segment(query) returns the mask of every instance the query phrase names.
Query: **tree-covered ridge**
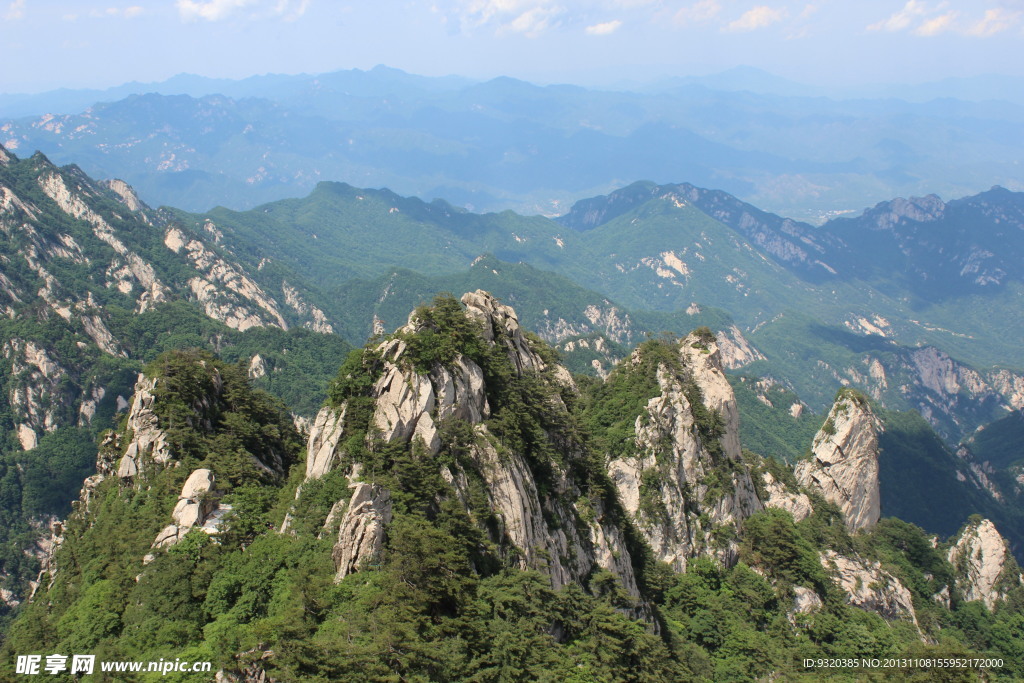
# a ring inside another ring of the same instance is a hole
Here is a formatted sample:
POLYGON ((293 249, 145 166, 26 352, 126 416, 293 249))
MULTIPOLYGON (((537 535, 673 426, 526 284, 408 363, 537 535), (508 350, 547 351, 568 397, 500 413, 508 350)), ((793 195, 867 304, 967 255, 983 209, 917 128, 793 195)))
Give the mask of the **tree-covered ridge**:
POLYGON ((282 402, 250 386, 244 367, 223 362, 203 351, 177 352, 167 352, 145 368, 155 392, 156 429, 165 432, 171 460, 163 466, 152 464, 127 480, 114 475, 134 435, 129 431, 105 437, 99 453, 100 477, 93 477, 63 528, 63 549, 39 580, 46 597, 27 605, 20 622, 9 631, 5 647, 36 648, 44 641, 49 648, 102 653, 111 658, 127 652, 160 651, 170 652, 196 633, 194 607, 176 606, 176 593, 195 599, 192 573, 203 556, 239 548, 267 530, 262 516, 270 509, 286 472, 297 460, 302 445, 282 402), (203 466, 212 470, 217 487, 209 493, 221 504, 234 507, 227 529, 214 539, 196 530, 166 552, 158 551, 150 564, 145 558, 158 533, 170 520, 181 486, 190 473, 203 466))
MULTIPOLYGON (((952 590, 947 609, 933 598, 960 571, 946 559, 948 547, 911 524, 885 519, 871 531, 850 537, 836 508, 815 497, 813 514, 797 523, 789 513, 772 508, 745 518, 739 530, 738 558, 728 563, 696 557, 682 574, 654 560, 646 542, 622 514, 600 450, 628 441, 640 412, 659 391, 658 372, 688 379, 675 342, 654 339, 638 351, 632 377, 625 366, 604 385, 593 384, 580 397, 557 368, 557 358, 540 340, 498 325, 485 328, 450 296, 415 311, 407 327, 348 355, 329 390, 328 413, 344 409, 343 460, 319 478, 310 479, 282 404, 251 388, 244 368, 196 351, 161 355, 146 368, 154 384, 152 410, 182 466, 149 467, 132 482, 106 477, 68 519, 52 580, 22 612, 6 636, 0 666, 11 677, 15 653, 87 651, 102 659, 209 659, 230 675, 281 681, 518 681, 735 681, 768 678, 818 680, 821 673, 804 668, 804 658, 998 656, 1005 661, 990 677, 1009 681, 1024 674, 1021 652, 1024 592, 1014 584, 992 611, 952 590), (631 596, 620 575, 597 568, 556 589, 545 561, 525 570, 502 528, 478 455, 492 447, 505 468, 521 461, 544 491, 543 519, 550 534, 573 534, 596 523, 625 532, 639 590, 631 596), (470 360, 482 371, 487 417, 440 420, 436 453, 423 438, 387 440, 376 417, 383 377, 394 370, 404 383, 449 373, 470 360), (850 606, 822 555, 828 551, 874 563, 908 587, 918 623, 850 606), (338 580, 338 507, 359 484, 387 494, 392 509, 379 552, 338 580), (205 467, 215 472, 218 503, 234 506, 216 535, 194 530, 168 549, 151 547, 190 472, 205 467), (282 454, 287 481, 254 464, 273 461, 266 448, 282 454)), ((101 471, 115 469, 131 433, 105 441, 101 471)), ((693 428, 710 446, 722 417, 697 409, 693 428)), ((744 465, 787 481, 785 466, 747 454, 744 465)), ((714 342, 706 331, 691 338, 693 354, 704 354, 714 342)), ((900 672, 930 681, 941 671, 900 672)), ((844 672, 851 681, 873 674, 866 670, 844 672)), ((703 397, 690 391, 689 404, 704 405, 703 397)))
POLYGON ((84 477, 95 472, 97 438, 103 431, 116 427, 128 406, 137 376, 147 364, 169 350, 198 347, 217 352, 223 360, 252 375, 252 359, 258 356, 266 373, 251 381, 286 402, 290 411, 310 418, 325 398, 329 379, 350 347, 339 337, 322 335, 303 329, 252 328, 241 333, 205 316, 187 302, 162 303, 138 315, 113 305, 106 308, 109 328, 120 341, 127 358, 108 355, 82 341, 80 336, 57 315, 41 321, 30 318, 0 319, 0 333, 9 340, 0 361, 0 432, 3 452, 0 458, 0 490, 3 496, 0 531, 0 566, 4 588, 18 596, 39 571, 39 555, 34 544, 49 535, 48 525, 52 520, 65 517, 84 477), (44 431, 35 447, 26 452, 16 436, 27 412, 54 431, 44 431), (23 359, 27 348, 41 354, 43 370, 23 359), (12 395, 20 402, 12 405, 12 395))
MULTIPOLYGON (((0 481, 4 481, 4 523, 0 528, 0 584, 6 592, 1 612, 25 597, 29 581, 37 572, 51 521, 64 516, 80 485, 80 474, 93 472, 96 457, 95 436, 117 425, 142 366, 166 350, 203 347, 252 370, 260 384, 287 399, 292 411, 311 417, 324 398, 327 382, 349 346, 341 338, 321 336, 301 327, 233 329, 225 323, 224 309, 199 300, 209 294, 218 268, 239 270, 230 248, 217 244, 217 235, 179 232, 189 245, 202 250, 201 259, 168 242, 169 216, 142 204, 123 182, 95 182, 74 166, 58 168, 40 153, 24 160, 8 154, 0 168, 0 306, 4 310, 0 330, 0 481), (43 493, 38 482, 51 475, 55 483, 43 493)), ((265 286, 281 286, 285 276, 302 290, 301 281, 271 264, 256 274, 265 286)), ((301 323, 301 316, 284 306, 286 322, 301 323)))
POLYGON ((597 450, 608 458, 635 453, 636 420, 643 412, 649 400, 661 393, 658 377, 659 371, 681 376, 682 366, 678 352, 678 340, 669 339, 651 339, 641 344, 630 357, 614 370, 604 382, 585 384, 590 390, 584 396, 586 423, 597 450))

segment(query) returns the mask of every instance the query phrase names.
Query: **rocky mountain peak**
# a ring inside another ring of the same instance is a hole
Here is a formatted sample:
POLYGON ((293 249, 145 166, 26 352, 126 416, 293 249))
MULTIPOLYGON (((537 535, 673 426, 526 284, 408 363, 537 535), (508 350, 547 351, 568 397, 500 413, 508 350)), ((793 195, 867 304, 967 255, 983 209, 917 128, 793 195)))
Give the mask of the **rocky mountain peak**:
POLYGON ((737 550, 735 539, 742 520, 762 508, 748 467, 741 461, 738 412, 732 389, 726 381, 720 352, 709 330, 692 333, 676 345, 666 348, 662 341, 642 346, 608 378, 607 400, 623 400, 618 389, 640 384, 638 376, 648 376, 653 395, 635 419, 633 445, 623 453, 610 453, 608 472, 625 507, 659 559, 683 570, 692 557, 714 556, 727 565, 735 562, 737 550))
POLYGON ((889 201, 880 203, 873 208, 865 212, 865 218, 870 217, 876 229, 889 229, 898 224, 905 221, 910 221, 922 223, 940 220, 945 213, 946 205, 941 198, 934 194, 930 194, 924 197, 898 198, 889 201))
POLYGON ((741 461, 741 450, 739 436, 739 413, 734 393, 726 378, 724 361, 717 339, 705 330, 699 330, 686 336, 680 345, 681 357, 689 376, 699 389, 702 401, 706 409, 720 416, 724 424, 721 437, 723 450, 726 457, 734 461, 741 461))
POLYGON ((1005 540, 990 520, 975 518, 965 527, 948 552, 948 560, 956 570, 957 585, 964 600, 981 600, 991 611, 996 603, 1004 599, 1009 588, 1020 585, 1024 580, 1005 540))
POLYGON ((489 343, 496 343, 496 339, 500 337, 503 344, 507 347, 509 358, 520 374, 527 370, 539 371, 545 369, 545 363, 530 347, 519 324, 518 316, 511 307, 500 303, 495 297, 481 289, 462 295, 461 301, 466 307, 466 314, 469 318, 477 321, 482 325, 483 337, 489 343))
POLYGON ((462 296, 461 302, 439 297, 431 307, 420 307, 410 315, 408 323, 385 340, 352 355, 339 374, 330 403, 322 409, 311 428, 307 458, 307 480, 342 476, 352 493, 334 504, 323 529, 337 535, 333 553, 339 581, 386 552, 390 524, 404 512, 394 503, 403 484, 391 468, 408 459, 426 465, 438 477, 424 505, 430 510, 453 502, 470 516, 513 566, 542 570, 556 588, 578 581, 597 568, 614 573, 627 593, 639 595, 631 552, 622 529, 604 513, 604 500, 589 493, 592 485, 579 468, 587 458, 585 446, 572 434, 562 392, 571 390, 571 378, 539 341, 522 331, 515 311, 480 289, 462 296), (485 525, 473 496, 483 496, 491 521, 485 525))
POLYGON ((863 396, 853 390, 841 390, 824 424, 814 438, 811 458, 800 462, 796 468, 796 478, 801 485, 818 491, 829 501, 839 506, 843 513, 848 528, 852 531, 873 526, 880 517, 879 466, 878 434, 883 428, 863 396))

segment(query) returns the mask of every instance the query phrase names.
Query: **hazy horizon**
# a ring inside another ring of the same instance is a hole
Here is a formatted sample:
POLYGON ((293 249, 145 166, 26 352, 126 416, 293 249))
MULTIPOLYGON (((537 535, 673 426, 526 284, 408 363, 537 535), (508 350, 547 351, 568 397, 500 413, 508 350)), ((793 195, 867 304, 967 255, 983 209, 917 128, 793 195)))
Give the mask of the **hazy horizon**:
POLYGON ((30 94, 59 89, 104 89, 132 82, 157 83, 184 72, 210 78, 240 79, 261 74, 315 74, 355 68, 367 70, 379 64, 426 76, 457 75, 479 80, 508 76, 538 83, 565 83, 604 87, 629 82, 644 83, 677 76, 705 76, 750 65, 796 83, 819 87, 846 87, 929 83, 951 78, 995 75, 1024 77, 1020 46, 1024 28, 1024 0, 991 0, 982 6, 965 0, 892 2, 877 0, 862 3, 699 0, 677 3, 654 0, 607 0, 595 3, 543 0, 457 0, 346 6, 314 0, 169 0, 141 5, 111 2, 92 6, 64 0, 40 4, 31 0, 9 0, 0 5, 0 24, 8 38, 0 47, 0 59, 16 66, 0 75, 0 93, 30 94))

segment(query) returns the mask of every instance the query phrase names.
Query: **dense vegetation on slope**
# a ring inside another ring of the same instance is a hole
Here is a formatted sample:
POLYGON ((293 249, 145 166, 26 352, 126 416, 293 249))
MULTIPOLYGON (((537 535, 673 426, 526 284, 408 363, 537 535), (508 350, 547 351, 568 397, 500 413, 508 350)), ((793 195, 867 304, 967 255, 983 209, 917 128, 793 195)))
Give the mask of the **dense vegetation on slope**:
MULTIPOLYGON (((817 500, 818 512, 797 525, 788 513, 769 509, 745 520, 739 564, 727 569, 708 559, 693 560, 684 575, 648 561, 642 591, 661 633, 627 615, 638 607, 609 573, 596 571, 585 583, 554 590, 541 572, 509 569, 486 534, 487 509, 457 506, 435 465, 462 459, 473 434, 457 423, 443 426, 441 451, 431 459, 414 447, 366 446, 358 430, 348 451, 394 494, 395 512, 380 559, 335 584, 330 535, 319 532, 332 501, 348 494, 343 468, 305 485, 298 503, 293 495, 302 477, 300 446, 281 404, 250 387, 241 368, 195 351, 157 357, 146 373, 165 380, 155 410, 168 424, 209 424, 197 431, 178 428, 168 433, 183 466, 152 470, 133 485, 110 477, 95 489, 86 514, 70 518, 52 586, 21 613, 5 640, 0 667, 10 676, 15 652, 91 652, 101 659, 205 659, 231 671, 265 670, 278 681, 408 680, 735 681, 770 675, 814 679, 801 662, 808 657, 931 657, 988 654, 1004 657, 1004 668, 990 672, 994 678, 1023 676, 1024 592, 1016 588, 996 613, 954 597, 951 613, 937 606, 930 596, 952 570, 924 531, 897 520, 885 520, 869 533, 849 538, 835 508, 817 500), (911 589, 922 628, 938 640, 926 645, 908 621, 886 621, 846 604, 818 561, 818 551, 829 547, 877 559, 911 589), (167 551, 151 551, 152 539, 167 520, 185 475, 198 465, 213 468, 225 502, 235 505, 224 532, 214 539, 195 530, 167 551), (291 467, 288 482, 249 465, 269 446, 291 467), (822 608, 808 613, 795 612, 792 600, 797 587, 810 587, 825 598, 822 608), (225 383, 217 401, 207 400, 214 370, 225 383), (290 508, 294 533, 280 534, 275 527, 290 508)), ((486 424, 543 479, 544 467, 573 456, 555 446, 566 439, 629 440, 630 419, 655 389, 651 373, 635 373, 648 384, 593 386, 605 408, 595 413, 541 375, 514 375, 504 352, 487 346, 453 300, 443 299, 417 313, 428 323, 405 339, 415 365, 428 368, 467 353, 483 366, 493 413, 486 424), (572 414, 544 409, 553 390, 569 401, 572 414)), ((330 390, 331 402, 347 402, 355 421, 366 425, 371 407, 366 401, 379 359, 368 349, 351 353, 330 390)), ((578 476, 602 490, 601 462, 577 461, 578 476)), ((646 347, 651 359, 670 360, 664 341, 646 347)), ((933 680, 938 670, 907 672, 911 679, 933 680)), ((113 463, 121 452, 109 441, 102 457, 113 463)), ((532 340, 533 350, 553 360, 540 341, 532 340)))
POLYGON ((770 380, 762 380, 746 374, 728 376, 735 395, 741 418, 740 423, 740 437, 744 447, 754 452, 783 462, 792 463, 804 455, 821 424, 821 418, 806 407, 797 395, 785 387, 770 380), (794 415, 794 405, 798 414, 794 415))
POLYGON ((107 308, 110 330, 122 344, 128 358, 110 356, 92 346, 81 348, 73 330, 55 315, 43 320, 0 318, 0 335, 12 340, 29 340, 60 361, 63 374, 41 409, 55 414, 57 429, 44 435, 32 451, 23 451, 16 437, 17 427, 8 397, 40 380, 14 372, 11 358, 0 357, 0 400, 0 498, 0 571, 4 576, 4 587, 16 590, 39 572, 38 558, 26 553, 40 536, 48 535, 48 521, 66 516, 84 478, 95 471, 98 434, 117 425, 119 414, 118 402, 131 398, 136 377, 145 364, 168 350, 195 347, 216 350, 225 361, 239 364, 239 371, 246 374, 253 356, 260 354, 267 374, 252 381, 286 402, 292 412, 311 417, 326 395, 328 379, 350 348, 340 337, 317 334, 305 329, 254 328, 241 333, 201 314, 192 304, 171 301, 139 314, 112 305, 107 308), (101 386, 104 391, 87 422, 69 397, 74 385, 82 387, 87 396, 101 386))
POLYGON ((667 312, 625 308, 594 290, 583 287, 562 275, 542 270, 523 262, 512 263, 487 254, 473 259, 467 270, 458 269, 443 275, 431 275, 399 268, 374 279, 355 279, 336 285, 331 289, 334 308, 342 313, 339 333, 348 339, 361 342, 371 334, 373 320, 375 316, 389 329, 404 320, 411 308, 431 299, 436 292, 460 292, 484 289, 515 308, 522 323, 549 341, 561 340, 578 334, 602 333, 627 346, 633 346, 647 335, 666 331, 681 335, 702 324, 721 331, 733 323, 724 311, 706 306, 697 311, 680 311, 667 312))
MULTIPOLYGON (((1011 500, 997 500, 984 485, 971 470, 971 463, 953 452, 935 433, 919 414, 911 411, 897 412, 877 409, 885 424, 885 431, 879 435, 880 455, 881 502, 883 514, 912 522, 943 536, 953 534, 970 514, 979 514, 992 520, 1016 546, 1024 531, 1024 512, 1011 500)), ((1011 483, 993 473, 992 477, 1010 493, 1015 489, 1011 483)))
POLYGON ((1024 410, 1017 410, 977 431, 966 440, 966 444, 979 462, 990 462, 994 468, 1004 469, 1023 464, 1024 458, 1024 410))

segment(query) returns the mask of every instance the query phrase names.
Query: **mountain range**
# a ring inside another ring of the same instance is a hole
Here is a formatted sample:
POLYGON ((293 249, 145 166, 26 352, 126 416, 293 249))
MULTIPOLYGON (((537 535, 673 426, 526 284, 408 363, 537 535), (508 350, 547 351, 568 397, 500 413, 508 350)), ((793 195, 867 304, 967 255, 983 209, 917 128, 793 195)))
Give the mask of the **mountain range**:
POLYGON ((682 178, 701 186, 719 188, 775 212, 815 222, 893 197, 936 193, 953 196, 975 193, 996 183, 1021 191, 1017 170, 1024 110, 1020 102, 942 98, 913 103, 886 96, 852 99, 733 89, 726 78, 636 91, 587 89, 566 85, 538 86, 506 77, 480 83, 456 78, 425 78, 382 67, 304 76, 266 76, 234 82, 181 77, 163 84, 131 84, 112 91, 22 100, 0 98, 0 143, 21 155, 39 149, 59 163, 75 163, 96 177, 123 177, 149 202, 200 211, 219 205, 241 208, 310 192, 318 181, 344 178, 359 186, 386 186, 401 194, 435 198, 485 211, 513 208, 521 213, 562 214, 575 200, 611 191, 641 177, 667 184, 682 178))
POLYGON ((356 676, 360 666, 378 675, 485 676, 481 671, 562 672, 566 660, 628 680, 630 666, 664 679, 759 676, 792 670, 802 641, 814 653, 996 652, 1022 672, 1009 640, 971 629, 983 619, 999 634, 1013 627, 1022 593, 1015 559, 1024 542, 1018 430, 1024 399, 1020 334, 1022 195, 1000 188, 945 203, 936 196, 893 200, 817 227, 763 211, 720 190, 642 182, 578 202, 558 218, 474 212, 450 204, 324 181, 305 198, 278 200, 246 211, 151 209, 122 180, 95 181, 76 166, 58 167, 41 153, 22 159, 0 146, 0 301, 4 344, 0 381, 3 600, 14 618, 4 648, 81 647, 116 659, 190 652, 239 680, 356 676), (534 635, 531 655, 491 662, 484 641, 497 628, 517 652, 534 635), (740 655, 725 641, 757 642, 769 623, 795 641, 740 655), (544 595, 529 624, 501 615, 505 599, 527 600, 544 595), (759 611, 735 620, 729 592, 743 587, 759 596, 759 611), (468 625, 444 663, 429 653, 459 628, 468 625), (866 646, 833 625, 855 621, 866 646), (395 646, 411 654, 396 660, 382 653, 395 646), (602 651, 630 637, 634 646, 602 651))

